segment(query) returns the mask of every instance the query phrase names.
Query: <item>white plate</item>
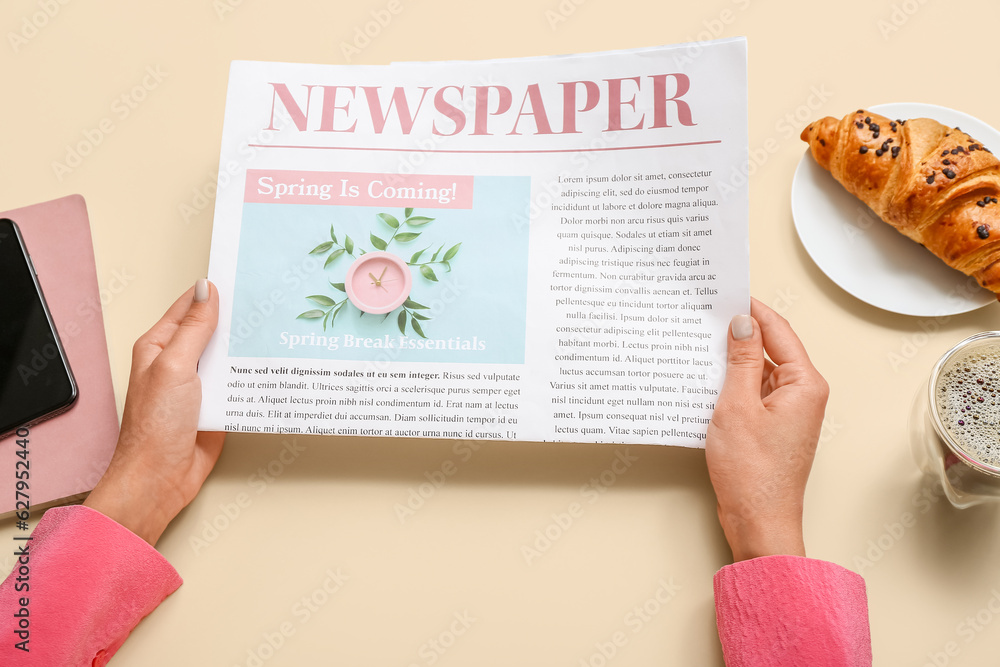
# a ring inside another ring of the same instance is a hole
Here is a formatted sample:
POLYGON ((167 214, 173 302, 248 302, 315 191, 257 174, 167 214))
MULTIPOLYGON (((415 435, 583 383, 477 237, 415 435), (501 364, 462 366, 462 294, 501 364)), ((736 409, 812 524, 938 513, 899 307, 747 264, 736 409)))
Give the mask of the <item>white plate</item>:
MULTIPOLYGON (((866 205, 849 193, 824 169, 818 165, 807 148, 796 170, 792 185, 792 211, 797 232, 808 253, 824 273, 842 288, 859 299, 887 311, 914 316, 943 316, 967 312, 997 301, 996 296, 978 286, 972 278, 952 269, 922 246, 907 238, 877 217, 866 205)), ((892 119, 931 118, 952 127, 957 126, 981 143, 995 151, 1000 151, 1000 133, 976 118, 948 108, 920 103, 898 103, 867 107, 872 111, 892 119)))

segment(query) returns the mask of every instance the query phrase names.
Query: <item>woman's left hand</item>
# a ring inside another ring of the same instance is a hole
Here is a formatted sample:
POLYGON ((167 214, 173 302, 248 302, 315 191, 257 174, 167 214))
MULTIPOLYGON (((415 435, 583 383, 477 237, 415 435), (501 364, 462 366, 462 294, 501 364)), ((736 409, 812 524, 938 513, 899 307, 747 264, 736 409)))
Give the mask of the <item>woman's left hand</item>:
POLYGON ((159 321, 135 343, 121 430, 115 452, 107 470, 84 504, 103 513, 154 545, 168 524, 197 494, 220 455, 226 433, 222 432, 198 432, 197 425, 202 396, 197 369, 198 361, 216 327, 219 307, 218 291, 206 280, 201 280, 179 298, 159 321))

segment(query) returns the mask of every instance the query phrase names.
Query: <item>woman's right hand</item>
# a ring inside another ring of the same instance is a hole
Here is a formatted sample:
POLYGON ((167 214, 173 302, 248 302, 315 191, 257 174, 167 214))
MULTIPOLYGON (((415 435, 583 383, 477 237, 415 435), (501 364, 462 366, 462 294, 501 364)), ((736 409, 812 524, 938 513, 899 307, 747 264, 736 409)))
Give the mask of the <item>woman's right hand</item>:
POLYGON ((819 438, 829 391, 828 385, 810 361, 804 347, 785 319, 755 298, 751 304, 751 315, 736 315, 730 326, 726 377, 707 431, 706 456, 709 474, 718 499, 718 516, 736 561, 780 554, 805 556, 802 529, 803 497, 819 438))

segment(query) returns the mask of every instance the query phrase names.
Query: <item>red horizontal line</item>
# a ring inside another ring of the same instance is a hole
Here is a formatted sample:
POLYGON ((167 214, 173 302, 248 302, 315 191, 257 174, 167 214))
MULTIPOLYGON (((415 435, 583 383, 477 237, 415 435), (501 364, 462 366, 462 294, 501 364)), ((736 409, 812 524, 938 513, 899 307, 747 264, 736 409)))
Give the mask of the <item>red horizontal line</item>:
POLYGON ((441 149, 399 148, 373 147, 323 146, 268 145, 256 144, 248 144, 252 147, 265 148, 308 149, 367 151, 412 152, 436 153, 477 154, 515 154, 538 153, 572 153, 610 151, 651 149, 716 144, 722 143, 720 139, 704 141, 653 145, 591 148, 565 149, 506 150, 475 150, 441 149))

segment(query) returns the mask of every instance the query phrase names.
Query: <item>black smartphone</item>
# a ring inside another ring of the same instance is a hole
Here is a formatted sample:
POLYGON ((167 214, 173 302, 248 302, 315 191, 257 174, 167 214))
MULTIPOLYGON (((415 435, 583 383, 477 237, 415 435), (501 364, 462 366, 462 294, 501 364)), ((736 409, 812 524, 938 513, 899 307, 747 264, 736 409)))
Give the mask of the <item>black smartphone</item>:
POLYGON ((22 236, 16 224, 11 219, 1 218, 0 223, 0 438, 20 427, 33 424, 62 412, 71 407, 77 396, 77 387, 43 295, 22 236))

